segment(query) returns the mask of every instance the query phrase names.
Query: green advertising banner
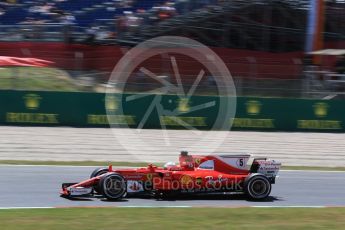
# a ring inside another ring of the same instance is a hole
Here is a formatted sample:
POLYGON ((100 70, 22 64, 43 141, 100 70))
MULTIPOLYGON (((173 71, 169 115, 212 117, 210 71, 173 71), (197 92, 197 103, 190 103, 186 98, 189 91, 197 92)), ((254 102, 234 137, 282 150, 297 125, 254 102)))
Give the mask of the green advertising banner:
POLYGON ((236 117, 234 120, 233 129, 246 130, 299 131, 316 131, 339 132, 344 132, 345 130, 344 124, 345 120, 345 103, 341 100, 315 100, 293 99, 269 98, 239 98, 238 100, 236 117))
POLYGON ((188 98, 169 95, 150 95, 138 94, 134 95, 128 94, 121 95, 117 94, 108 95, 97 93, 37 92, 15 91, 0 91, 0 123, 4 125, 59 126, 92 127, 109 127, 152 128, 218 130, 229 130, 232 123, 232 130, 288 131, 312 131, 335 132, 345 132, 345 103, 341 100, 315 100, 268 98, 232 98, 204 96, 195 96, 188 98), (235 116, 228 116, 224 111, 228 109, 224 106, 237 100, 237 107, 235 116))

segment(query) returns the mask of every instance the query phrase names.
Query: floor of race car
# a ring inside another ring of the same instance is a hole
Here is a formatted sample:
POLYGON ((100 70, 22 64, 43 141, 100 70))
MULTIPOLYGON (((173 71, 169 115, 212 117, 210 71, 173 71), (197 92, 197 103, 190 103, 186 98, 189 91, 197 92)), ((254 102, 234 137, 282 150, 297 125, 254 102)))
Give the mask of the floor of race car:
POLYGON ((138 198, 130 198, 120 201, 110 202, 103 199, 95 198, 74 199, 70 200, 59 197, 61 183, 80 181, 87 178, 94 167, 75 167, 63 166, 59 167, 45 166, 0 166, 0 208, 15 207, 64 207, 87 206, 93 207, 104 206, 149 207, 230 207, 255 206, 322 206, 345 206, 345 172, 292 171, 284 171, 280 172, 276 183, 273 187, 271 195, 268 199, 258 202, 248 201, 244 196, 238 195, 226 195, 198 196, 194 197, 188 196, 179 197, 172 200, 157 200, 146 197, 138 198))

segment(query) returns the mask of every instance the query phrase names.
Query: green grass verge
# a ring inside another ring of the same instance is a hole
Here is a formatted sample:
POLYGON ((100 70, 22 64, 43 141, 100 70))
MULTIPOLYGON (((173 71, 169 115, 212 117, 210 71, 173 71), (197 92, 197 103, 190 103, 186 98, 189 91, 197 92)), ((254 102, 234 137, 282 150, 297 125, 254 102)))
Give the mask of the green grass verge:
POLYGON ((152 209, 145 208, 73 208, 69 209, 29 210, 4 210, 0 211, 0 217, 1 229, 8 230, 59 230, 63 229, 76 230, 117 229, 163 229, 167 230, 172 229, 253 229, 259 230, 270 229, 277 229, 281 230, 288 229, 330 229, 335 230, 340 229, 344 229, 345 223, 345 208, 308 209, 302 208, 269 208, 265 209, 251 208, 159 208, 152 209))
MULTIPOLYGON (((15 160, 0 160, 0 165, 46 165, 69 166, 109 166, 107 165, 119 166, 140 167, 144 167, 148 165, 148 163, 142 162, 112 162, 90 161, 37 161, 15 160)), ((345 171, 345 167, 322 167, 302 166, 283 166, 282 169, 285 170, 308 170, 329 171, 345 171)), ((164 164, 162 163, 153 163, 156 165, 161 166, 164 164)))
POLYGON ((13 67, 11 68, 0 68, 0 89, 6 89, 29 90, 33 90, 56 91, 80 91, 80 87, 76 86, 75 84, 66 72, 55 68, 49 68, 27 67, 13 67))
POLYGON ((345 167, 325 167, 303 166, 283 166, 282 169, 285 170, 308 170, 325 171, 345 171, 345 167))

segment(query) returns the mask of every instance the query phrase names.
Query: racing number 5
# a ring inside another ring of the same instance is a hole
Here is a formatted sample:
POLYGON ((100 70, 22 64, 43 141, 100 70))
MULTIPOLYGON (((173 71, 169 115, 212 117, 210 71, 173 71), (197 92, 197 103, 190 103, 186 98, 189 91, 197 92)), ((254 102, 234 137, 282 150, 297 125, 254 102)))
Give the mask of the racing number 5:
POLYGON ((242 158, 240 159, 239 160, 239 166, 242 167, 244 166, 244 159, 242 158))

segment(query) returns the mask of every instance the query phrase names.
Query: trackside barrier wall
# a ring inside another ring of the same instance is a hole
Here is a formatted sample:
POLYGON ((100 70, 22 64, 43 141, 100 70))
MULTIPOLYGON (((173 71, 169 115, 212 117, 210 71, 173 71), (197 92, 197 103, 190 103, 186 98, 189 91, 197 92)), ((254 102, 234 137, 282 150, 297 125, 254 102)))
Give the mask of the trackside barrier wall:
MULTIPOLYGON (((157 114, 158 109, 154 108, 145 121, 141 122, 156 95, 150 95, 133 100, 128 100, 128 95, 119 95, 115 94, 105 99, 105 94, 93 93, 47 92, 0 91, 0 124, 5 125, 56 126, 97 127, 109 127, 108 119, 114 125, 121 127, 137 127, 142 124, 144 128, 160 128, 163 124, 166 128, 175 129, 184 129, 186 123, 198 129, 208 130, 212 128, 221 129, 221 127, 214 126, 219 110, 220 97, 196 96, 189 99, 169 95, 161 96, 160 104, 165 111, 171 111, 172 113, 157 114), (216 104, 211 107, 193 110, 196 106, 206 104, 211 102, 216 104), (105 106, 111 115, 107 118, 105 106)), ((237 98, 237 108, 235 118, 229 118, 228 122, 233 124, 232 130, 286 131, 302 131, 345 132, 345 102, 341 100, 314 100, 271 98, 243 98, 237 98)))

